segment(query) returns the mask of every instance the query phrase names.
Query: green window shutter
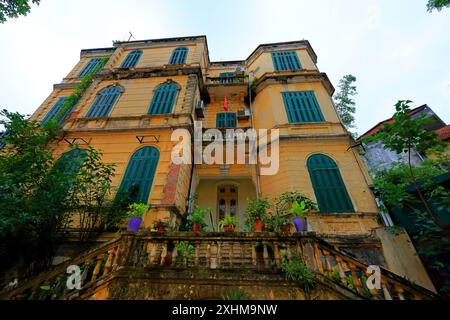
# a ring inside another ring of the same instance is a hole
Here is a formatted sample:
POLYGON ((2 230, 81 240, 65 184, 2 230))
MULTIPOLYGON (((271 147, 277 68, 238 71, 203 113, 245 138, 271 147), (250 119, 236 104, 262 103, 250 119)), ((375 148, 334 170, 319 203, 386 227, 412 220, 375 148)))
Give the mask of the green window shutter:
POLYGON ((108 116, 113 106, 117 100, 121 93, 121 90, 119 86, 115 85, 116 86, 111 86, 104 89, 99 92, 96 97, 92 105, 86 115, 86 117, 91 118, 105 117, 108 116))
POLYGON ((148 113, 149 114, 167 114, 172 113, 173 108, 179 88, 177 84, 171 83, 167 83, 159 86, 156 90, 152 99, 148 113))
POLYGON ((290 51, 288 52, 273 52, 272 55, 272 59, 274 66, 275 71, 301 70, 302 68, 300 61, 296 52, 294 51, 290 51))
POLYGON ((87 153, 85 149, 83 149, 77 147, 77 148, 73 149, 68 152, 64 153, 56 162, 55 167, 60 170, 69 175, 77 173, 81 168, 86 158, 87 153))
POLYGON ((80 71, 79 77, 82 77, 86 75, 92 70, 94 70, 101 61, 101 59, 99 58, 93 58, 95 59, 91 59, 86 66, 85 66, 81 72, 80 71))
POLYGON ((219 128, 235 128, 236 126, 236 114, 231 112, 227 112, 225 113, 217 113, 216 116, 216 127, 219 128))
POLYGON ((159 151, 155 147, 147 146, 136 151, 132 156, 128 164, 118 192, 119 193, 129 191, 132 186, 137 187, 137 193, 135 202, 147 203, 157 166, 159 159, 159 151))
POLYGON ((175 49, 174 49, 171 56, 169 60, 169 64, 182 64, 186 63, 187 57, 187 56, 189 49, 186 47, 180 47, 175 49))
POLYGON ((354 209, 346 188, 336 164, 330 157, 321 154, 317 154, 310 157, 307 162, 307 165, 314 191, 320 211, 323 213, 331 213, 354 212, 354 209))
POLYGON ((315 95, 313 91, 295 91, 290 92, 283 92, 282 95, 283 100, 288 118, 289 123, 321 122, 323 122, 324 118, 317 100, 315 95))
MULTIPOLYGON (((41 125, 42 125, 49 121, 53 119, 55 119, 56 116, 61 109, 61 107, 66 99, 68 97, 60 97, 55 104, 51 109, 41 121, 41 125)), ((62 122, 70 111, 71 110, 69 110, 65 112, 65 113, 62 117, 58 117, 59 119, 58 123, 60 123, 61 125, 62 122)))
POLYGON ((227 78, 236 77, 236 72, 221 72, 223 73, 219 73, 219 77, 225 77, 227 78))
POLYGON ((135 67, 137 64, 142 54, 142 51, 140 50, 136 50, 128 54, 124 61, 122 63, 120 67, 122 68, 126 68, 135 67))

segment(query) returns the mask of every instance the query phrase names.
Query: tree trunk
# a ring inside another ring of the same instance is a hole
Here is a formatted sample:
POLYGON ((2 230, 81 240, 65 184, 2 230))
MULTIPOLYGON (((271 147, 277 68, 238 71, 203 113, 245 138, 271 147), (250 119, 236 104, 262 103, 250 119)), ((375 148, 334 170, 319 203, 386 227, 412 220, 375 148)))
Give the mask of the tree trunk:
POLYGON ((438 226, 439 226, 439 224, 435 218, 433 214, 433 212, 429 206, 418 185, 417 182, 412 166, 411 161, 411 148, 409 148, 408 151, 408 164, 410 173, 415 189, 417 192, 427 212, 434 223, 438 226))

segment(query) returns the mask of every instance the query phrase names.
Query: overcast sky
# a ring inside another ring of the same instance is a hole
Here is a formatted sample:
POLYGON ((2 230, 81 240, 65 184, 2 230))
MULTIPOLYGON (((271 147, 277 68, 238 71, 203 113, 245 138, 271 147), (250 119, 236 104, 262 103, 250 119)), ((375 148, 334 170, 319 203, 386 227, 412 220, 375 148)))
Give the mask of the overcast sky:
POLYGON ((409 98, 417 105, 427 103, 446 123, 450 123, 450 9, 432 13, 426 11, 426 0, 346 0, 284 1, 280 0, 262 1, 211 1, 191 0, 187 1, 112 0, 41 0, 41 6, 33 6, 30 15, 11 20, 0 26, 0 107, 30 115, 51 92, 53 83, 59 83, 77 62, 81 49, 112 46, 112 40, 127 40, 130 30, 137 40, 192 35, 207 35, 211 61, 245 59, 261 43, 308 39, 318 56, 318 66, 322 72, 326 72, 336 88, 339 80, 343 75, 350 73, 356 76, 358 89, 356 121, 359 133, 363 133, 378 122, 391 116, 394 110, 393 104, 398 100, 409 98))

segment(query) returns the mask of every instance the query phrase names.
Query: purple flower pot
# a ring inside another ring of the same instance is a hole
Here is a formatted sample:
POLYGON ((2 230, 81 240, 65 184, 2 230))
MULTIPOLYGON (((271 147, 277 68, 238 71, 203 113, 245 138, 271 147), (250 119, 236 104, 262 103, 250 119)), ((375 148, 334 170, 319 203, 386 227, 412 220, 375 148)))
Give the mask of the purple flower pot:
POLYGON ((139 229, 140 225, 142 222, 142 218, 140 217, 130 217, 128 221, 128 226, 127 231, 133 232, 137 232, 139 229))
POLYGON ((293 222, 297 232, 302 232, 307 231, 307 222, 306 218, 302 218, 296 217, 297 218, 293 218, 293 222))

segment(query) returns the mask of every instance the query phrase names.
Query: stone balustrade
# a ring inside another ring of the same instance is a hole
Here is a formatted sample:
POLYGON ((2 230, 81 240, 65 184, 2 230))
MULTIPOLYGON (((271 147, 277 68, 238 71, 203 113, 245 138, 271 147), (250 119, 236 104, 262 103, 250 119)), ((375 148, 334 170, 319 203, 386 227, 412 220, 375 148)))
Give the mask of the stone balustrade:
POLYGON ((135 270, 149 270, 162 272, 166 269, 199 271, 205 269, 217 271, 224 270, 249 271, 259 273, 280 273, 282 261, 292 261, 294 255, 298 255, 308 267, 316 272, 317 276, 352 291, 363 298, 386 300, 415 300, 436 298, 433 293, 402 278, 380 267, 380 288, 370 288, 365 284, 372 273, 367 266, 316 237, 314 233, 225 233, 221 232, 209 233, 173 232, 162 234, 151 232, 123 233, 120 238, 79 256, 25 282, 18 287, 0 295, 1 299, 75 299, 77 290, 67 290, 66 283, 69 276, 66 272, 68 265, 78 265, 81 270, 81 289, 86 289, 95 284, 103 283, 113 278, 115 271, 125 267, 131 272, 135 270))

